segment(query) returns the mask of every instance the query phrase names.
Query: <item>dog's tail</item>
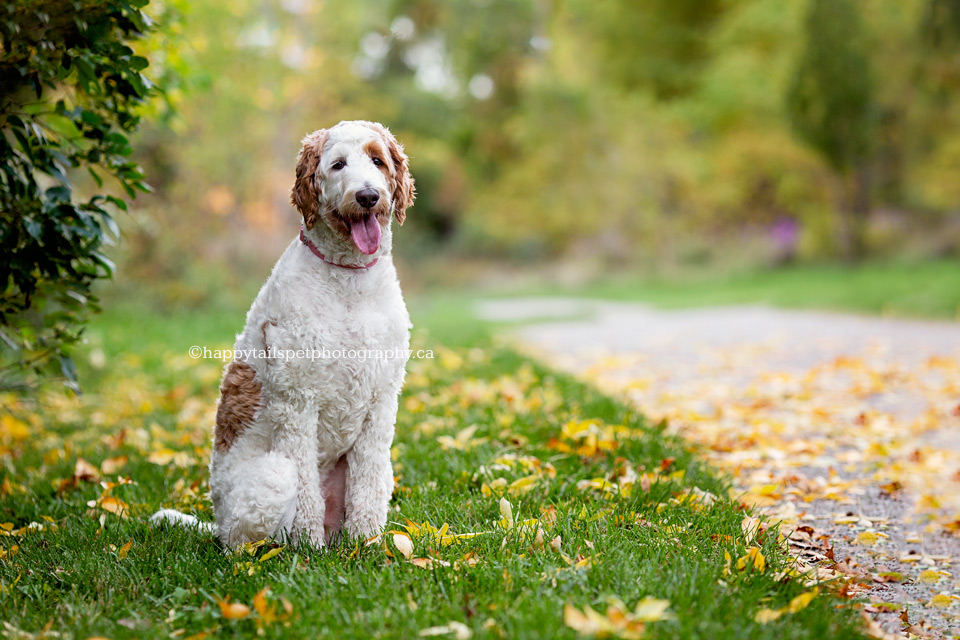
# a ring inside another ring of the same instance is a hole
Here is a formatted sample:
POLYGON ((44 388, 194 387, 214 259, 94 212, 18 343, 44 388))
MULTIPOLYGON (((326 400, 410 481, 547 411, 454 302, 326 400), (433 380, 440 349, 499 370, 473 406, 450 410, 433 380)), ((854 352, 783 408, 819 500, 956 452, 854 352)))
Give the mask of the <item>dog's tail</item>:
POLYGON ((197 529, 201 532, 211 534, 215 533, 215 524, 207 522, 201 522, 197 517, 183 513, 179 511, 171 509, 161 509, 154 514, 150 519, 151 526, 157 526, 165 524, 197 529))

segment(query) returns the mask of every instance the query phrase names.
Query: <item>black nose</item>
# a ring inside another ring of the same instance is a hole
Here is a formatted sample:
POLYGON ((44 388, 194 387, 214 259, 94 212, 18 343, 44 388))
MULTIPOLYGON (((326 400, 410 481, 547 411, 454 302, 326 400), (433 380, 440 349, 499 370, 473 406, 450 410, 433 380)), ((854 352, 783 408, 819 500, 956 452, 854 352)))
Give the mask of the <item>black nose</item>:
POLYGON ((377 190, 372 188, 366 188, 357 192, 355 197, 358 204, 362 207, 368 209, 376 205, 379 200, 380 196, 377 190))

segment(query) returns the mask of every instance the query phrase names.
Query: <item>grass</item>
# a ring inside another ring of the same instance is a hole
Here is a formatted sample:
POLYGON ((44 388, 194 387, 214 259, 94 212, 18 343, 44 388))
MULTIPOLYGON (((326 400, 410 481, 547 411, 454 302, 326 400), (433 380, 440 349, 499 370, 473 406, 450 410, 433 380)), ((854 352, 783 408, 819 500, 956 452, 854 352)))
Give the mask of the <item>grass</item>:
POLYGON ((404 558, 391 533, 368 547, 354 540, 330 552, 273 545, 226 553, 209 536, 190 530, 149 528, 145 518, 162 505, 212 518, 206 490, 211 418, 221 363, 191 360, 185 353, 189 345, 229 346, 244 310, 227 306, 163 312, 133 300, 115 306, 95 321, 81 371, 88 384, 82 399, 47 393, 34 400, 4 397, 12 412, 0 414, 0 522, 8 535, 0 537, 0 616, 10 637, 43 637, 49 631, 76 638, 251 637, 411 638, 432 627, 461 623, 477 638, 574 638, 579 634, 564 622, 564 607, 593 608, 605 617, 612 596, 629 606, 646 597, 669 600, 668 614, 646 622, 645 638, 860 638, 855 612, 820 594, 807 607, 763 625, 754 620, 760 608, 780 608, 811 589, 786 572, 790 561, 773 528, 754 543, 768 566, 736 568, 749 546, 740 525, 747 513, 727 495, 727 486, 684 445, 624 406, 570 378, 539 367, 491 340, 486 329, 469 320, 460 300, 438 297, 415 314, 417 347, 434 349, 436 358, 411 362, 398 420, 394 454, 398 484, 390 510, 391 529, 410 536, 417 565, 404 558), (504 527, 501 497, 510 503, 515 526, 504 527), (445 534, 482 534, 453 541, 430 531, 445 525, 445 534), (76 477, 78 457, 90 462, 89 477, 76 477), (106 488, 123 476, 135 482, 106 488), (559 536, 559 553, 549 546, 559 536))
POLYGON ((960 261, 943 259, 918 262, 877 262, 851 267, 835 264, 805 264, 774 269, 669 278, 655 278, 632 275, 614 275, 589 285, 569 288, 541 287, 524 293, 572 295, 627 301, 641 301, 663 307, 711 306, 737 304, 766 304, 780 307, 821 309, 907 317, 960 319, 960 261))

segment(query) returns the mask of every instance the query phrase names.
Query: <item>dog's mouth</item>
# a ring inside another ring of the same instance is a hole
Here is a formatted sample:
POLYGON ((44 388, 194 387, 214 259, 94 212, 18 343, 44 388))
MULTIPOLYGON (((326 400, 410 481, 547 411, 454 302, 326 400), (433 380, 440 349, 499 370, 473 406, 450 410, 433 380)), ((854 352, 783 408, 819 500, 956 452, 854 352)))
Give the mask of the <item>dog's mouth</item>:
POLYGON ((389 220, 390 207, 388 199, 383 198, 373 208, 362 208, 355 202, 348 202, 342 203, 338 206, 330 206, 325 210, 324 218, 330 228, 347 240, 353 243, 360 252, 366 255, 375 254, 379 249, 382 241, 384 220, 389 220))
POLYGON ((375 212, 371 211, 359 218, 347 218, 346 222, 349 227, 351 237, 354 243, 361 252, 367 255, 373 254, 379 249, 382 235, 381 228, 375 212))

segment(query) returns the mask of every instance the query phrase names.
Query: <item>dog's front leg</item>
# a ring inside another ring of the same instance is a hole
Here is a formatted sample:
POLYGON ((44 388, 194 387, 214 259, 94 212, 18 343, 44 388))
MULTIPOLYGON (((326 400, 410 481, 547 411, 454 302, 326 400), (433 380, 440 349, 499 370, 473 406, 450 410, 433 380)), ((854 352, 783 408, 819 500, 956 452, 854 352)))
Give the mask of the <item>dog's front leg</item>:
POLYGON ((303 398, 287 397, 275 403, 273 417, 277 426, 272 449, 290 459, 296 466, 298 478, 298 488, 295 513, 290 533, 292 540, 298 544, 311 544, 319 548, 324 546, 324 519, 325 507, 318 468, 317 431, 318 425, 318 409, 315 403, 303 398))
POLYGON ((369 538, 381 532, 385 527, 389 503, 394 487, 393 471, 390 454, 398 405, 396 395, 376 404, 364 424, 362 430, 347 456, 347 477, 345 497, 345 528, 348 534, 355 537, 369 538))

